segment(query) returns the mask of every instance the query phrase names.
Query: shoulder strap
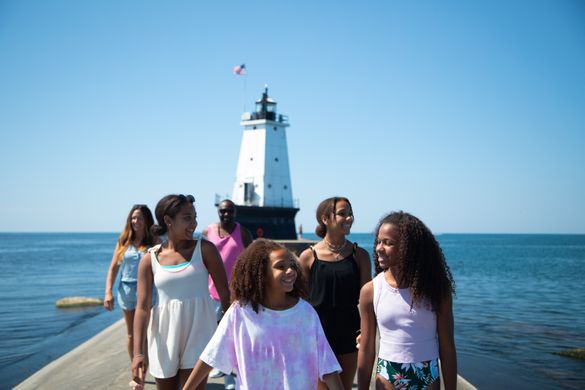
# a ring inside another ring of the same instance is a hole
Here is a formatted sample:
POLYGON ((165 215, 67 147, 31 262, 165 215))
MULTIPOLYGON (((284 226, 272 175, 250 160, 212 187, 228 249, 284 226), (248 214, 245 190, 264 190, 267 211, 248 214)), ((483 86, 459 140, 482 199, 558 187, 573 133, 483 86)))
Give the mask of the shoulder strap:
POLYGON ((148 249, 148 251, 151 255, 151 267, 153 274, 155 273, 157 268, 158 268, 159 263, 158 262, 157 253, 160 249, 162 245, 163 244, 158 244, 148 249))
POLYGON ((198 256, 199 260, 199 261, 203 262, 202 253, 202 248, 201 250, 202 244, 202 242, 205 238, 202 236, 200 236, 198 240, 192 256, 190 261, 192 262, 195 257, 198 256))
POLYGON ((384 278, 384 274, 380 272, 373 280, 373 301, 374 311, 377 316, 377 310, 378 302, 379 302, 382 291, 382 286, 381 282, 383 282, 383 280, 379 278, 384 278))
POLYGON ((148 252, 155 253, 155 255, 157 251, 159 251, 162 245, 163 244, 158 244, 148 249, 148 252))
POLYGON ((361 267, 360 263, 357 258, 357 252, 358 246, 357 242, 354 242, 352 246, 352 256, 351 260, 357 268, 357 269, 361 271, 361 267))
POLYGON ((313 254, 314 258, 314 260, 318 258, 317 257, 316 251, 313 245, 309 246, 309 247, 313 254))

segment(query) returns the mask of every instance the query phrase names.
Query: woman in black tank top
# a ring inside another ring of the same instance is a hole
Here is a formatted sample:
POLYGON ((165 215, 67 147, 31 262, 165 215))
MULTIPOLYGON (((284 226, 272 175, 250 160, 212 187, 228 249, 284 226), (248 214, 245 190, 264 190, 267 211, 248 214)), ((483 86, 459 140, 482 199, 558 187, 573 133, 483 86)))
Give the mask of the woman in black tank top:
MULTIPOLYGON (((348 199, 343 197, 333 197, 322 201, 317 208, 316 217, 318 223, 316 234, 323 239, 302 253, 299 259, 305 278, 308 282, 309 300, 319 315, 326 336, 342 368, 341 378, 345 388, 351 389, 357 366, 356 337, 359 331, 360 319, 357 305, 361 287, 371 279, 370 259, 367 252, 346 240, 354 220, 352 207, 348 199)), ((320 382, 319 388, 326 388, 320 382)))

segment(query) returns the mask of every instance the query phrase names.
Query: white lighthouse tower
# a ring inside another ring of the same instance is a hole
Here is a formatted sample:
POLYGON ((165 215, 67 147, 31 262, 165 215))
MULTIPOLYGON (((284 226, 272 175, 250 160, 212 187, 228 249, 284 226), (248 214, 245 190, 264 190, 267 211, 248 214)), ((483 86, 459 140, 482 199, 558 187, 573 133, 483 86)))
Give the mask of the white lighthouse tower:
POLYGON ((237 169, 236 178, 233 189, 232 200, 237 204, 250 206, 293 207, 293 203, 286 137, 286 129, 289 125, 286 116, 276 114, 276 103, 269 95, 266 87, 263 95, 256 103, 256 113, 243 113, 241 124, 244 128, 237 169))
POLYGON ((276 109, 277 103, 268 96, 268 90, 266 86, 263 95, 256 103, 255 113, 243 113, 241 123, 244 128, 232 198, 237 208, 237 218, 239 222, 250 230, 255 237, 261 236, 277 239, 291 239, 296 237, 294 218, 299 208, 295 208, 293 199, 286 138, 286 129, 289 125, 286 115, 278 114, 276 109))

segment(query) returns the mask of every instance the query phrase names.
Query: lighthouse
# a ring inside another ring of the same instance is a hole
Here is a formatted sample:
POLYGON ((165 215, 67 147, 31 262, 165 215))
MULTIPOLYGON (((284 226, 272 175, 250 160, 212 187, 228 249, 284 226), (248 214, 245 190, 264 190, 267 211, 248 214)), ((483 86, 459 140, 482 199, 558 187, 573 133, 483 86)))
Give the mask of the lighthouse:
POLYGON ((265 237, 275 239, 292 239, 296 238, 294 218, 299 209, 295 205, 293 198, 286 137, 286 129, 289 125, 287 115, 277 114, 277 102, 268 95, 268 88, 266 87, 260 99, 256 101, 255 112, 242 114, 240 125, 244 127, 232 197, 232 201, 236 204, 237 214, 237 220, 251 232, 254 237, 265 237))

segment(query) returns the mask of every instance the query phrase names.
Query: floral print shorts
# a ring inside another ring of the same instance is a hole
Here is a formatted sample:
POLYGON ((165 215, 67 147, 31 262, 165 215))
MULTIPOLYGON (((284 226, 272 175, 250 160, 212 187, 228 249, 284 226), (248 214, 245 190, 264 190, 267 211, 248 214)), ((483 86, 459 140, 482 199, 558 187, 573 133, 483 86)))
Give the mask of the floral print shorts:
POLYGON ((438 359, 415 363, 397 363, 378 358, 376 373, 391 383, 396 390, 420 390, 427 389, 433 382, 439 378, 438 359))

